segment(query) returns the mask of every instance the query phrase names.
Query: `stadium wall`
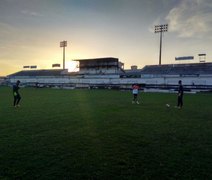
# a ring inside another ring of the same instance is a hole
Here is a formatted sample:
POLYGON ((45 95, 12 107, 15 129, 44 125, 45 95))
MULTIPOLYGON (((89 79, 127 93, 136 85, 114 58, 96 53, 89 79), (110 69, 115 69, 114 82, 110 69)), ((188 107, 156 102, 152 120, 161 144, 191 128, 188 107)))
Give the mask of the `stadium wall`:
POLYGON ((17 76, 11 77, 7 80, 10 84, 14 84, 19 79, 23 85, 30 86, 59 86, 74 87, 78 88, 83 87, 81 88, 98 87, 108 87, 131 88, 131 84, 140 84, 145 88, 168 89, 177 87, 178 81, 182 80, 184 86, 190 89, 199 89, 212 90, 212 75, 192 76, 188 77, 186 76, 174 75, 156 76, 146 75, 139 78, 120 78, 119 75, 103 76, 104 75, 98 76, 91 76, 87 75, 82 77, 72 76, 57 76, 59 77, 47 76, 44 77, 40 76, 35 77, 25 76, 17 76))

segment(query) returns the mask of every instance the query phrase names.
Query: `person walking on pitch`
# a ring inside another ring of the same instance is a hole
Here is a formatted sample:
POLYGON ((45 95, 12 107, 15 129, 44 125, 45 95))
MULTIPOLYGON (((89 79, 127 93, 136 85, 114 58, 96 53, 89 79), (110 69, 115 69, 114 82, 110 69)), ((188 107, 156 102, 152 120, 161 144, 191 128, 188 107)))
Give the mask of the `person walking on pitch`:
POLYGON ((14 86, 13 84, 13 94, 14 98, 13 105, 15 107, 20 107, 19 102, 20 104, 21 97, 19 93, 20 86, 19 88, 20 81, 18 80, 14 86))
POLYGON ((135 83, 132 87, 133 100, 132 103, 134 104, 135 103, 139 104, 138 100, 138 96, 139 86, 136 84, 135 83))
POLYGON ((184 92, 182 82, 183 81, 179 80, 178 85, 179 85, 178 88, 178 97, 177 106, 180 110, 182 108, 183 104, 183 90, 184 92))

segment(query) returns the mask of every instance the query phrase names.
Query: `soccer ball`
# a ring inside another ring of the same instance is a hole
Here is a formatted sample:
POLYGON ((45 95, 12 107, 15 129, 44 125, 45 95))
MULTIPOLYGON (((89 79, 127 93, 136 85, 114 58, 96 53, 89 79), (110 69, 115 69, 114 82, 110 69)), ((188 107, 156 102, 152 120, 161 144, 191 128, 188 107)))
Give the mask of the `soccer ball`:
POLYGON ((168 104, 166 104, 166 107, 169 108, 171 106, 168 104))

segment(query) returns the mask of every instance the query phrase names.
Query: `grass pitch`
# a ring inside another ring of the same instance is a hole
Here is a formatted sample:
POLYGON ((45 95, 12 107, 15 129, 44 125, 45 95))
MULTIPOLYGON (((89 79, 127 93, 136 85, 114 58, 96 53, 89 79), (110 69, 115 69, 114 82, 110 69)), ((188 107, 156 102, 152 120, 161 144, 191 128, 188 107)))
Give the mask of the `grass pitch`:
POLYGON ((132 96, 131 92, 125 92, 109 90, 66 90, 25 88, 20 90, 22 96, 21 107, 17 108, 12 107, 12 103, 13 99, 11 89, 0 86, 0 179, 212 179, 212 99, 212 94, 185 94, 184 101, 184 108, 180 110, 174 108, 177 98, 175 94, 148 93, 143 93, 139 94, 141 105, 131 104, 132 96), (166 107, 167 103, 171 105, 170 109, 166 107))

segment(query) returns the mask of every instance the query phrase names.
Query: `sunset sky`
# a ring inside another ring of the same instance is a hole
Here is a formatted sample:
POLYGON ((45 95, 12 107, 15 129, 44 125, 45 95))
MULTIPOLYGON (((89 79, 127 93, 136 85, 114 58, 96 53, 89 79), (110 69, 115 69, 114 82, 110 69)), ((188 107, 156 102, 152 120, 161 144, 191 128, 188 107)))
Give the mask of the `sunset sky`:
POLYGON ((175 57, 184 56, 194 56, 194 60, 180 62, 199 62, 198 54, 203 53, 207 53, 206 62, 212 62, 212 4, 211 0, 0 0, 0 76, 7 75, 18 71, 23 70, 22 66, 37 65, 39 69, 50 69, 54 63, 58 63, 62 64, 62 50, 59 46, 60 41, 66 40, 68 43, 66 50, 66 68, 73 69, 71 60, 76 59, 108 57, 115 57, 125 64, 125 68, 130 68, 131 65, 137 65, 140 69, 146 65, 158 64, 159 48, 159 34, 154 34, 154 25, 169 23, 169 30, 163 35, 163 41, 162 64, 180 63, 175 61, 175 57))

